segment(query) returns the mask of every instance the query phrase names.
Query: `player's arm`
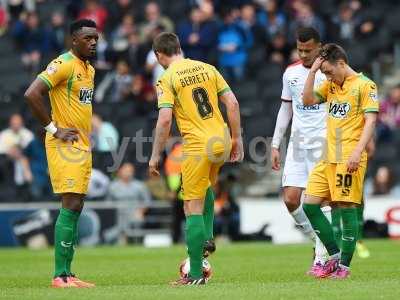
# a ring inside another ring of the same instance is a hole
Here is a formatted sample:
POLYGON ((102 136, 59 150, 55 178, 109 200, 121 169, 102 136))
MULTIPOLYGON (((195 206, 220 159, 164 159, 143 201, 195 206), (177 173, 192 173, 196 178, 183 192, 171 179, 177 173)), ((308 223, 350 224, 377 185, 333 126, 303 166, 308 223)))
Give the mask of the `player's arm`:
POLYGON ((50 132, 53 136, 60 139, 64 141, 78 141, 78 130, 71 128, 57 128, 51 119, 47 111, 46 107, 44 103, 44 95, 48 92, 49 88, 42 79, 36 78, 28 88, 24 94, 24 97, 31 110, 33 114, 39 121, 46 131, 50 132))
POLYGON ((244 156, 243 143, 241 133, 241 125, 239 104, 233 92, 229 90, 226 92, 219 95, 219 100, 225 105, 227 113, 228 121, 231 132, 232 144, 232 148, 230 158, 230 162, 235 162, 242 161, 244 156))
POLYGON ((362 153, 366 148, 368 144, 373 138, 375 130, 377 120, 377 116, 379 111, 379 105, 376 85, 372 81, 364 85, 360 93, 362 110, 364 111, 364 119, 365 121, 362 133, 360 139, 352 153, 348 161, 347 166, 348 172, 353 172, 357 170, 361 157, 362 153))
POLYGON ((149 162, 149 169, 150 175, 155 176, 160 175, 158 170, 159 166, 159 163, 161 159, 161 155, 165 148, 165 146, 169 137, 172 121, 172 108, 160 108, 157 122, 155 131, 155 135, 153 143, 151 158, 149 162))
POLYGON ((361 159, 362 152, 366 149, 367 145, 373 137, 376 125, 377 116, 377 112, 371 112, 369 113, 365 113, 365 122, 363 130, 359 141, 357 145, 348 161, 347 166, 347 172, 351 173, 357 170, 361 159))
POLYGON ((287 129, 293 114, 292 103, 282 98, 282 102, 278 113, 271 145, 271 161, 273 170, 280 170, 280 154, 279 150, 282 139, 287 129))
POLYGON ((320 94, 316 93, 314 93, 314 87, 315 77, 317 72, 320 68, 323 61, 323 59, 319 57, 314 61, 314 62, 311 68, 305 83, 303 93, 303 104, 307 106, 309 106, 324 102, 325 99, 320 99, 323 98, 320 94))

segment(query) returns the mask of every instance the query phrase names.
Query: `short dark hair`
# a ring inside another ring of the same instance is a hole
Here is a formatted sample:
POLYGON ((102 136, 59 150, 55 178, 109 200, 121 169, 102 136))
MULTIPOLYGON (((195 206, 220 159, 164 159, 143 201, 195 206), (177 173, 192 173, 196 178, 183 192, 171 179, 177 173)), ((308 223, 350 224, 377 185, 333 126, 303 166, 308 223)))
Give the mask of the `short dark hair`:
POLYGON ((312 39, 317 43, 319 43, 321 40, 320 35, 316 29, 312 27, 302 27, 297 29, 297 33, 296 34, 297 40, 303 43, 304 43, 312 39))
POLYGON ((79 19, 81 20, 74 21, 70 26, 70 34, 72 35, 84 27, 86 27, 97 28, 97 27, 96 23, 92 20, 88 19, 79 19))
POLYGON ((153 42, 153 46, 152 47, 154 52, 157 52, 162 53, 168 56, 172 56, 176 54, 180 54, 181 52, 181 48, 178 36, 176 34, 168 32, 163 32, 158 35, 155 38, 153 42))
POLYGON ((321 48, 320 52, 320 56, 325 60, 333 64, 335 64, 337 61, 342 60, 347 64, 348 62, 348 58, 346 53, 344 49, 340 46, 334 43, 328 43, 321 48))

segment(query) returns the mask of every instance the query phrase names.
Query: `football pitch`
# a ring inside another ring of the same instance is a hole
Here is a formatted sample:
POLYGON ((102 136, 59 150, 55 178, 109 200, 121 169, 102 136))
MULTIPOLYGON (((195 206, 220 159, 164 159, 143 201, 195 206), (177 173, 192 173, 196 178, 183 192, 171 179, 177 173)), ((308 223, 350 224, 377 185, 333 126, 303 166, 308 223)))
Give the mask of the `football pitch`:
POLYGON ((338 299, 400 299, 400 241, 380 240, 366 241, 372 255, 367 259, 354 258, 351 278, 343 281, 319 280, 306 276, 305 272, 309 266, 312 252, 311 245, 274 245, 262 243, 218 244, 217 252, 209 259, 215 274, 207 286, 195 287, 169 287, 168 282, 178 278, 178 263, 185 257, 185 248, 181 246, 159 249, 148 249, 141 247, 114 247, 78 248, 73 270, 83 279, 95 282, 98 286, 93 289, 79 289, 57 290, 49 288, 51 276, 53 254, 52 250, 0 249, 0 299, 154 299, 230 299, 325 299, 329 300, 338 299))

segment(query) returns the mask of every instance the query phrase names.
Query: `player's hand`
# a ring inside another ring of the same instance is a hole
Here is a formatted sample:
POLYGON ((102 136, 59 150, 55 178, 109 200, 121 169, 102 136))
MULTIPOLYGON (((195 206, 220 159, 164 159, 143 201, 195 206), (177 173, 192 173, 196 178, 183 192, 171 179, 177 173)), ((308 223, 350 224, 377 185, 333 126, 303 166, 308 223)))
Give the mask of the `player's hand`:
POLYGON ((354 150, 347 162, 347 172, 350 173, 356 172, 358 169, 361 158, 361 152, 357 150, 354 150))
POLYGON ((230 162, 240 162, 242 161, 244 157, 244 153, 242 137, 238 139, 232 139, 232 147, 230 155, 230 162))
POLYGON ((271 159, 272 169, 276 171, 280 170, 280 154, 279 149, 272 147, 271 152, 271 159))
POLYGON ((158 169, 159 167, 160 158, 158 157, 152 156, 149 162, 149 168, 148 172, 150 177, 156 177, 160 176, 160 173, 158 169))
POLYGON ((325 60, 321 57, 317 57, 312 66, 310 70, 310 71, 315 73, 319 70, 321 66, 324 61, 325 60))
POLYGON ((71 142, 78 141, 78 130, 74 128, 57 128, 57 130, 54 134, 53 136, 58 139, 60 139, 65 142, 71 142))

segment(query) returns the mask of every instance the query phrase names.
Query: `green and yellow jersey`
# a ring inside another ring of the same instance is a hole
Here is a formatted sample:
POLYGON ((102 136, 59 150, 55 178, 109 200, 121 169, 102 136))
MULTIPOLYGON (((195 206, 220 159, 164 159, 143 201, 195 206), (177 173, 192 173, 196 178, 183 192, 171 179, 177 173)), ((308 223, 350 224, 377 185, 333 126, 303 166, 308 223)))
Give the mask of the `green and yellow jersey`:
POLYGON ((159 108, 172 108, 179 129, 184 141, 183 151, 186 153, 216 153, 225 152, 229 149, 231 144, 229 131, 220 111, 218 104, 218 96, 230 91, 230 88, 219 72, 212 66, 202 62, 189 59, 181 59, 172 63, 158 81, 156 85, 159 108))
MULTIPOLYGON (((341 87, 331 81, 326 80, 314 91, 317 98, 322 102, 327 102, 328 106, 327 131, 327 161, 333 163, 338 163, 347 161, 360 139, 365 124, 364 113, 379 112, 379 104, 376 84, 361 73, 347 77, 341 87)), ((364 150, 361 160, 366 162, 367 158, 367 154, 364 150)))
MULTIPOLYGON (((79 132, 79 140, 73 143, 73 147, 86 151, 90 151, 90 140, 89 136, 91 131, 92 106, 91 103, 93 98, 95 70, 88 61, 83 61, 77 57, 71 52, 67 52, 52 61, 43 72, 37 76, 49 87, 49 93, 52 119, 57 127, 68 128, 76 128, 79 132)), ((53 137, 51 134, 47 133, 46 138, 46 147, 56 147, 60 141, 53 137)))

